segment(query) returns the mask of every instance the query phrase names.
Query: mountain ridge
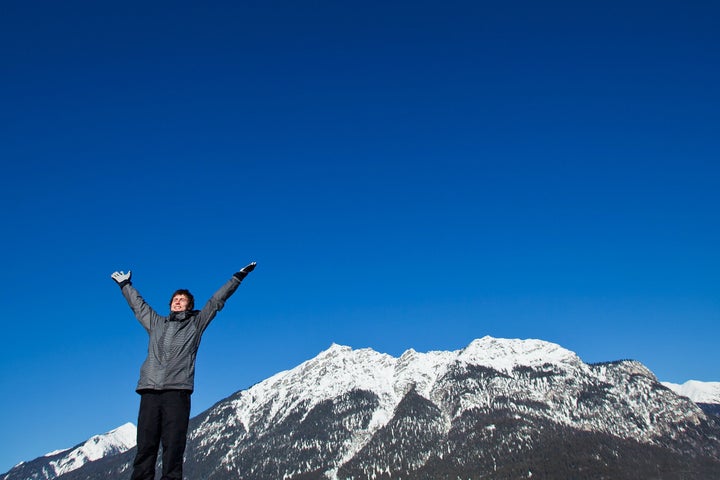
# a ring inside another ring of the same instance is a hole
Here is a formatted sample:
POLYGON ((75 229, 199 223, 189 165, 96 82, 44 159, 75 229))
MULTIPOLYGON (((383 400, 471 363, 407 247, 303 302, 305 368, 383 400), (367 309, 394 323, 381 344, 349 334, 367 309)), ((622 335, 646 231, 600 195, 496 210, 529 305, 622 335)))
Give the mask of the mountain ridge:
MULTIPOLYGON (((586 364, 573 352, 551 342, 539 340, 499 339, 488 336, 474 340, 461 350, 420 353, 410 348, 397 358, 368 348, 354 349, 334 343, 313 358, 232 395, 192 419, 188 440, 186 471, 189 478, 312 479, 386 478, 451 479, 460 471, 467 478, 499 478, 526 468, 539 478, 557 478, 572 464, 583 472, 615 472, 618 479, 630 469, 644 472, 652 479, 657 466, 686 472, 694 468, 698 475, 720 475, 720 421, 662 384, 646 366, 633 360, 586 364)), ((117 478, 127 474, 133 457, 133 450, 103 459, 57 477, 63 480, 87 480, 103 476, 117 478)))
POLYGON ((51 480, 80 468, 90 462, 125 452, 135 447, 136 426, 129 422, 106 433, 92 436, 87 440, 73 447, 50 452, 29 462, 21 462, 0 477, 1 480, 51 480))
POLYGON ((678 394, 687 397, 697 403, 720 404, 720 382, 702 382, 695 380, 689 380, 682 384, 677 384, 669 382, 662 382, 662 384, 674 391, 678 394))

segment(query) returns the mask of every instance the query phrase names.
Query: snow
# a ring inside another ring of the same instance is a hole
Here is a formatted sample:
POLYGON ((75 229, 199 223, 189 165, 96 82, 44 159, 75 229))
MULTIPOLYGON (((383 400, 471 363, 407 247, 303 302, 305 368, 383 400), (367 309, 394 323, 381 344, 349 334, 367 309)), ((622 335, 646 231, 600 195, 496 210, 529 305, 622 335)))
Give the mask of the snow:
POLYGON ((534 339, 523 340, 519 339, 500 339, 487 336, 472 342, 458 355, 459 359, 471 364, 484 366, 508 373, 518 366, 539 367, 549 363, 563 365, 572 368, 578 368, 584 365, 578 356, 573 352, 553 343, 534 339))
MULTIPOLYGON (((236 425, 241 424, 249 431, 282 421, 289 413, 300 410, 307 412, 322 401, 337 398, 355 390, 371 391, 380 401, 366 429, 357 433, 351 444, 345 447, 344 458, 351 458, 373 432, 383 427, 393 417, 395 408, 411 388, 428 400, 451 365, 462 364, 480 365, 508 373, 518 366, 541 368, 551 365, 560 370, 589 372, 589 367, 574 353, 556 344, 540 340, 500 339, 487 336, 470 343, 466 348, 454 351, 431 351, 423 354, 410 348, 398 358, 366 348, 354 350, 350 347, 334 343, 315 357, 290 370, 281 372, 255 385, 232 401, 236 425)), ((491 393, 483 392, 483 399, 463 398, 460 402, 484 402, 491 393)), ((200 428, 212 436, 213 427, 208 425, 200 428)))
POLYGON ((62 453, 70 450, 70 448, 67 448, 63 449, 55 450, 44 455, 44 457, 50 457, 58 455, 62 453))
POLYGON ((69 449, 55 453, 46 454, 46 456, 55 456, 66 452, 68 453, 57 459, 50 462, 50 467, 55 471, 55 475, 58 476, 77 469, 81 467, 88 462, 97 460, 111 453, 118 453, 126 451, 135 446, 136 440, 136 428, 134 424, 127 423, 105 434, 93 436, 84 443, 73 449, 69 449))
POLYGON ((720 404, 720 382, 703 382, 694 380, 690 380, 682 384, 677 384, 669 382, 662 382, 662 384, 679 395, 684 396, 697 403, 703 403, 720 404))
POLYGON ((370 429, 382 427, 390 419, 400 399, 412 388, 420 395, 429 398, 432 390, 451 364, 458 362, 484 366, 508 373, 518 366, 540 367, 549 364, 568 370, 587 369, 587 365, 573 352, 553 343, 540 340, 500 339, 487 336, 473 341, 464 349, 453 351, 434 351, 422 353, 409 349, 398 358, 366 348, 354 350, 350 347, 334 343, 326 350, 291 370, 281 372, 252 387, 237 399, 235 406, 239 422, 250 429, 262 407, 269 406, 270 416, 266 420, 279 421, 302 404, 308 411, 313 406, 328 398, 336 398, 348 392, 358 389, 374 392, 379 397, 380 405, 371 422, 370 429))

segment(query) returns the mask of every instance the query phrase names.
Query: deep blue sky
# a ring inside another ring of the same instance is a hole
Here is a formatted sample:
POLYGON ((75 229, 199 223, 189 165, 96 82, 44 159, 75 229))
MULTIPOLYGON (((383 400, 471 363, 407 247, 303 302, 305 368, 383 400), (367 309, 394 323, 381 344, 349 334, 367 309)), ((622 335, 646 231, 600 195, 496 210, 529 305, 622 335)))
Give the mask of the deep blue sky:
POLYGON ((234 272, 253 259, 258 266, 210 327, 200 348, 193 415, 228 395, 311 358, 334 342, 399 355, 409 347, 419 351, 460 349, 477 337, 538 338, 562 344, 588 362, 633 358, 643 362, 663 381, 720 381, 720 287, 720 142, 720 10, 708 2, 518 2, 450 1, 66 2, 4 0, 0 17, 0 175, 3 337, 0 353, 0 423, 3 433, 0 470, 135 420, 139 400, 134 390, 147 339, 109 276, 114 269, 133 270, 134 285, 162 313, 173 290, 189 287, 201 304, 234 272))

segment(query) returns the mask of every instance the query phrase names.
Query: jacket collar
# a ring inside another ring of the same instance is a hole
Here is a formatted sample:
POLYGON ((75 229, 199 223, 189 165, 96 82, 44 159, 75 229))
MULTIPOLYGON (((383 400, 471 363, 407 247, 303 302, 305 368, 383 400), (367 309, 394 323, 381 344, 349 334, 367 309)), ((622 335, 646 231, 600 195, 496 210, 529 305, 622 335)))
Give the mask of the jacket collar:
POLYGON ((185 321, 195 315, 197 311, 191 310, 187 310, 180 312, 171 312, 169 316, 167 317, 167 321, 181 321, 179 322, 185 321))

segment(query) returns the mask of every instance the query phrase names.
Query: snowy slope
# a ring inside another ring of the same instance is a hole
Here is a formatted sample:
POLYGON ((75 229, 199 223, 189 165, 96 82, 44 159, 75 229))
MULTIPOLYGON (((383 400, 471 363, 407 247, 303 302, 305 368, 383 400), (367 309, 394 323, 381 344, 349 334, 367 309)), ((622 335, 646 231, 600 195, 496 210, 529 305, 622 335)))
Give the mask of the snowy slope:
POLYGON ((679 395, 684 396, 697 403, 720 404, 720 382, 702 382, 693 380, 689 380, 683 384, 678 384, 667 382, 662 382, 664 386, 671 389, 679 395))
POLYGON ((85 442, 72 448, 51 452, 33 461, 19 464, 4 475, 1 480, 50 480, 81 467, 88 463, 110 455, 124 452, 134 447, 136 440, 136 427, 130 422, 104 434, 93 436, 85 442))
MULTIPOLYGON (((578 404, 577 398, 598 384, 607 385, 620 397, 626 393, 622 384, 617 387, 613 384, 623 375, 632 375, 637 386, 647 393, 657 381, 653 374, 638 362, 630 361, 592 367, 586 364, 574 353, 556 344, 539 340, 499 339, 487 336, 470 343, 464 350, 422 353, 410 350, 397 358, 368 349, 353 350, 349 347, 334 344, 316 357, 291 370, 277 374, 244 392, 232 401, 231 408, 235 412, 237 424, 249 431, 279 423, 298 410, 309 411, 322 402, 359 390, 373 392, 380 401, 367 428, 366 437, 387 423, 400 401, 411 387, 424 398, 436 401, 448 387, 444 382, 449 370, 465 369, 469 366, 486 368, 498 374, 483 389, 459 397, 459 405, 454 405, 449 420, 460 415, 467 409, 492 406, 498 396, 540 402, 548 406, 548 415, 556 422, 583 429, 594 428, 627 438, 642 438, 647 441, 664 433, 661 421, 642 429, 622 421, 626 410, 638 407, 638 402, 631 398, 625 400, 624 410, 607 405, 602 415, 588 412, 588 418, 580 414, 585 406, 578 404), (561 385, 541 381, 552 376, 573 379, 561 385), (535 372, 531 375, 522 375, 524 371, 535 372)), ((680 417, 666 411, 664 406, 655 406, 645 415, 657 414, 676 420, 680 417)), ((195 434, 206 438, 206 442, 212 442, 214 426, 201 427, 195 434)), ((645 401, 641 393, 639 401, 645 401)))
POLYGON ((488 336, 471 342, 465 349, 455 351, 438 351, 419 353, 411 349, 398 358, 369 349, 354 350, 350 347, 334 344, 314 358, 289 371, 281 372, 256 385, 241 395, 234 403, 240 422, 245 426, 252 427, 260 411, 269 411, 264 416, 269 423, 281 421, 300 404, 308 410, 324 400, 335 398, 354 390, 363 390, 376 393, 380 400, 380 408, 377 415, 376 426, 382 426, 382 419, 387 419, 409 388, 413 388, 424 397, 429 398, 439 379, 446 373, 449 366, 456 363, 483 366, 507 373, 519 366, 538 367, 548 364, 556 364, 570 370, 588 370, 587 366, 572 352, 552 343, 536 340, 498 339, 488 336))
POLYGON ((131 422, 126 424, 105 434, 94 436, 84 443, 70 450, 59 456, 56 454, 50 464, 57 476, 78 468, 88 462, 100 459, 110 453, 118 453, 126 451, 135 446, 136 438, 136 427, 131 422))

